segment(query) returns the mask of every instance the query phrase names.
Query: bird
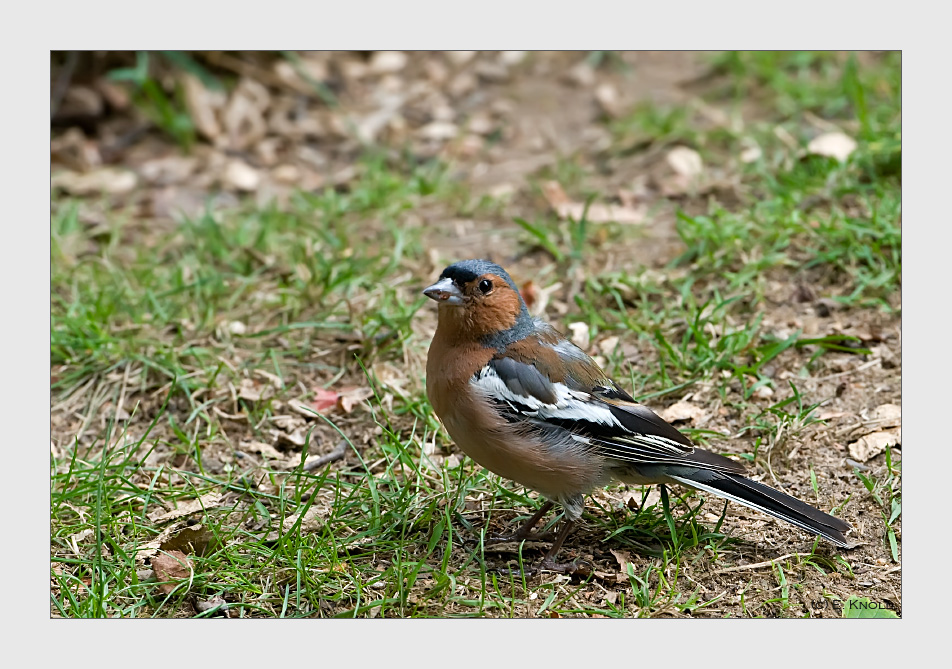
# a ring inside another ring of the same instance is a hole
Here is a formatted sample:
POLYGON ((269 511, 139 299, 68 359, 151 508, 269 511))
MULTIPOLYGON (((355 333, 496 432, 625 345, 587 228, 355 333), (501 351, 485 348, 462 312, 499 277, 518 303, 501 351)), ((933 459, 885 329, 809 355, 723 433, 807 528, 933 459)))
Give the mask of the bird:
POLYGON ((432 408, 457 446, 476 463, 500 476, 539 493, 546 501, 515 533, 500 540, 533 539, 532 529, 557 503, 563 508, 563 523, 538 568, 566 573, 579 570, 577 562, 557 562, 561 547, 582 516, 586 494, 615 480, 636 485, 679 485, 709 493, 768 514, 844 548, 852 547, 846 536, 852 525, 793 497, 747 477, 742 463, 696 447, 687 437, 633 397, 608 376, 592 358, 541 318, 533 318, 515 282, 501 266, 485 259, 469 259, 450 264, 422 294, 438 302, 437 327, 426 356, 426 393, 432 408))

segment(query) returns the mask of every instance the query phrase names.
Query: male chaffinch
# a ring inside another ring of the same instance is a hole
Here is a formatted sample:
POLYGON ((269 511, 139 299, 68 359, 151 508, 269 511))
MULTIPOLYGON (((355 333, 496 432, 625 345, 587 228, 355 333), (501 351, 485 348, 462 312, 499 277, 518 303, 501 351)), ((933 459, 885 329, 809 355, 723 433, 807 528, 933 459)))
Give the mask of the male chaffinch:
POLYGON ((632 484, 679 484, 704 491, 761 511, 820 536, 841 547, 849 547, 845 534, 852 526, 786 494, 745 477, 743 465, 725 457, 694 447, 690 440, 619 387, 589 356, 544 321, 531 317, 515 283, 503 268, 486 260, 463 260, 444 269, 439 280, 422 292, 439 303, 438 326, 428 352, 426 386, 430 403, 459 447, 476 462, 495 473, 541 493, 548 500, 511 538, 523 540, 556 500, 564 509, 565 522, 540 566, 563 572, 576 567, 554 561, 561 545, 581 517, 586 493, 615 479, 632 484))

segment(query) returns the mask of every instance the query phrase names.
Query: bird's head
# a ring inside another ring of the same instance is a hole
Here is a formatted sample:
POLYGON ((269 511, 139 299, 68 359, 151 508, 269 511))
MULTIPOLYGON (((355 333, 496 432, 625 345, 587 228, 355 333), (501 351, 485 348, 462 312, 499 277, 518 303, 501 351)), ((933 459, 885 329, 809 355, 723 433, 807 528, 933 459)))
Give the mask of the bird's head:
POLYGON ((521 325, 531 324, 531 317, 514 281, 502 267, 489 261, 473 259, 457 262, 444 269, 438 281, 424 290, 423 294, 439 303, 439 325, 461 330, 458 334, 480 339, 491 338, 497 334, 508 332, 521 325))

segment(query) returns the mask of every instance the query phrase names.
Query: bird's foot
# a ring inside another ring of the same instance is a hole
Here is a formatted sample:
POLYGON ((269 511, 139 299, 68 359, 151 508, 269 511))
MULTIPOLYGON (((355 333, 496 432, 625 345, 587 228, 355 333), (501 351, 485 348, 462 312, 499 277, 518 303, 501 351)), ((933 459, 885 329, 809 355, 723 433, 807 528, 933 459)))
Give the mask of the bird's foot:
POLYGON ((524 541, 531 542, 550 542, 554 541, 557 535, 551 532, 539 533, 524 533, 516 532, 516 533, 505 535, 491 535, 486 538, 486 545, 492 545, 510 543, 516 543, 524 541))
POLYGON ((543 571, 549 571, 574 576, 587 577, 591 575, 593 569, 591 564, 586 561, 581 559, 577 559, 570 562, 558 562, 547 557, 540 562, 538 570, 543 571))

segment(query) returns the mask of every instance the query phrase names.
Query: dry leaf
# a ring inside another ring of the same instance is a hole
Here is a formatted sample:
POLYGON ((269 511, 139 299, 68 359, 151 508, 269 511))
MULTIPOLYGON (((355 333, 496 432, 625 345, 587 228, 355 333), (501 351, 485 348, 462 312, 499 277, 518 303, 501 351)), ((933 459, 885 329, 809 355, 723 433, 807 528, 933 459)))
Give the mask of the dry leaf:
POLYGON ((199 498, 182 503, 178 503, 176 508, 168 511, 161 508, 147 515, 153 523, 167 522, 211 508, 217 507, 221 501, 222 495, 217 492, 211 492, 199 498))
POLYGON ((263 386, 259 389, 258 385, 253 380, 245 378, 239 383, 238 397, 247 401, 256 402, 269 397, 274 394, 274 389, 270 386, 263 386))
POLYGON ((217 536, 202 523, 182 528, 161 541, 157 550, 166 551, 178 550, 189 554, 204 555, 217 545, 217 536))
POLYGON ((680 421, 689 421, 692 423, 696 423, 705 415, 705 411, 700 407, 690 402, 681 400, 657 413, 667 422, 672 423, 680 421))
POLYGON ((626 507, 633 511, 637 511, 642 503, 642 499, 644 499, 643 506, 646 508, 657 505, 660 501, 660 491, 658 486, 651 486, 648 490, 647 497, 642 491, 627 491, 622 494, 622 499, 626 507))
POLYGON ((186 106, 189 116, 194 123, 198 132, 206 138, 213 141, 221 135, 221 127, 218 121, 218 115, 224 107, 227 98, 224 93, 207 89, 198 77, 190 74, 183 74, 182 82, 186 106))
POLYGON ((594 85, 596 81, 596 73, 594 68, 586 61, 582 61, 571 68, 564 76, 565 80, 575 85, 585 87, 594 85))
MULTIPOLYGON (((288 407, 305 418, 315 418, 315 410, 312 404, 296 399, 292 399, 287 402, 288 407)), ((336 403, 336 399, 335 397, 334 403, 336 403)))
POLYGON ((66 92, 57 111, 57 116, 61 118, 69 118, 79 116, 88 116, 97 117, 101 115, 104 107, 102 97, 99 92, 90 87, 73 84, 66 92))
POLYGON ((280 429, 287 431, 292 431, 297 429, 306 425, 306 421, 297 416, 289 415, 276 415, 271 418, 272 424, 280 429))
POLYGON ((398 51, 376 51, 371 58, 369 65, 371 72, 378 74, 396 73, 404 69, 408 61, 408 57, 405 53, 398 51))
POLYGON ((97 143, 87 139, 83 132, 77 128, 70 128, 58 137, 50 138, 51 163, 59 163, 68 168, 84 173, 91 169, 98 167, 102 164, 102 158, 97 143))
POLYGON ((310 401, 310 405, 319 413, 327 413, 337 406, 338 397, 338 393, 321 388, 314 388, 315 398, 310 401))
POLYGON ((637 224, 645 221, 645 209, 592 203, 586 211, 585 203, 571 201, 558 182, 548 181, 542 185, 543 194, 550 206, 560 218, 579 220, 585 215, 586 220, 593 223, 614 222, 625 224, 637 224))
POLYGON ((249 442, 241 442, 239 445, 240 450, 258 454, 268 459, 278 460, 282 460, 286 457, 279 451, 271 445, 260 441, 253 441, 249 442))
POLYGON ((810 154, 818 155, 835 158, 843 163, 857 147, 857 143, 852 138, 841 132, 831 132, 822 134, 810 141, 807 147, 810 154))
POLYGON ((416 133, 422 138, 435 141, 445 141, 453 138, 457 136, 459 129, 457 125, 453 123, 445 121, 434 121, 422 127, 416 133))
POLYGON ((158 585, 161 592, 166 595, 170 594, 181 582, 189 579, 192 572, 190 561, 186 555, 180 551, 174 550, 167 553, 159 553, 152 558, 151 563, 157 580, 163 582, 158 585))
MULTIPOLYGON (((324 520, 318 507, 312 505, 307 511, 302 519, 298 530, 301 534, 310 533, 316 533, 322 531, 324 524, 324 520)), ((284 534, 290 531, 301 517, 301 513, 297 512, 285 518, 281 526, 281 530, 275 530, 269 533, 266 538, 267 541, 276 541, 284 534)))
POLYGON ((289 432, 279 431, 276 434, 277 438, 279 442, 287 442, 296 447, 302 447, 306 444, 309 430, 306 425, 302 425, 289 432))
POLYGON ((817 420, 831 420, 836 418, 840 418, 848 415, 852 415, 852 412, 836 411, 821 411, 816 416, 817 420))
POLYGON ((270 104, 270 96, 266 87, 248 78, 242 78, 237 87, 232 93, 222 116, 222 121, 228 137, 229 148, 236 150, 247 150, 265 137, 267 130, 265 115, 270 104))
POLYGON ((145 161, 137 169, 138 173, 146 181, 160 186, 176 184, 188 180, 199 166, 197 158, 170 155, 145 161))
POLYGON ((134 172, 118 168, 107 167, 84 173, 65 171, 54 174, 51 178, 51 188, 60 188, 74 195, 97 195, 101 194, 116 195, 127 193, 133 190, 137 184, 137 178, 134 172))
POLYGON ((629 579, 627 573, 627 567, 631 562, 631 556, 629 551, 623 551, 609 550, 616 559, 619 565, 619 572, 615 576, 616 583, 628 583, 629 579))
POLYGON ((590 331, 588 325, 583 322, 574 322, 568 324, 568 328, 571 332, 571 341, 577 346, 583 350, 587 350, 590 344, 590 331))
POLYGON ((606 356, 614 352, 620 340, 618 336, 609 336, 599 342, 598 347, 602 354, 606 356))
POLYGON ((865 462, 885 451, 886 445, 894 446, 901 442, 896 432, 882 431, 865 435, 855 442, 849 444, 848 449, 851 457, 860 462, 865 462))
POLYGON ((369 388, 366 387, 362 388, 354 388, 342 389, 338 395, 337 406, 339 410, 346 414, 351 412, 356 405, 373 396, 373 390, 369 388))
POLYGON ((875 408, 870 415, 870 422, 875 421, 881 427, 897 427, 901 425, 901 407, 894 404, 884 404, 875 408))

